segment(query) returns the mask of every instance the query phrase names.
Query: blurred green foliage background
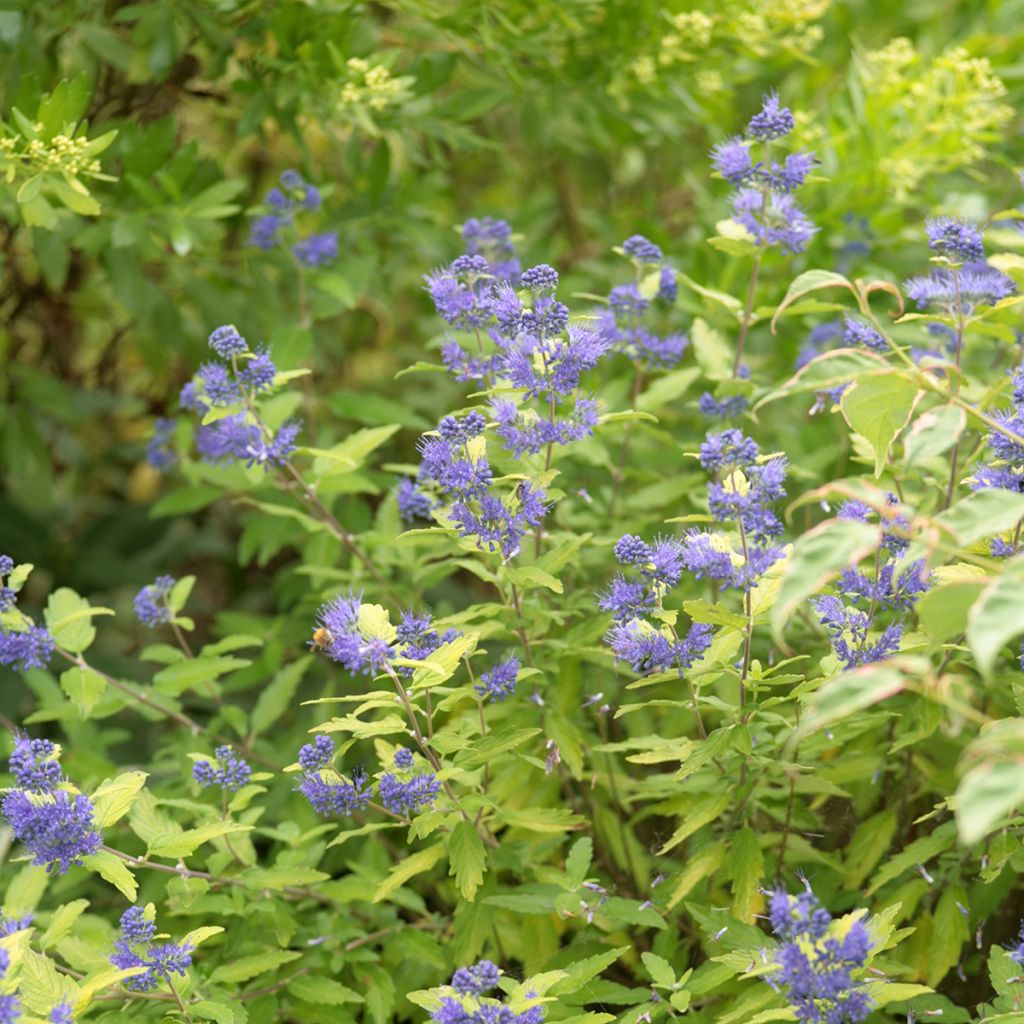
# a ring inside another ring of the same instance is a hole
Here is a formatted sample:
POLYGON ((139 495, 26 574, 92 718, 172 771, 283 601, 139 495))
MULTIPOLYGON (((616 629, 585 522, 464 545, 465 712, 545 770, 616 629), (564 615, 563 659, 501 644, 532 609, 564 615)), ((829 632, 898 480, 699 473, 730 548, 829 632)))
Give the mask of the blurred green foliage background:
MULTIPOLYGON (((28 601, 58 581, 124 609, 141 580, 201 568, 196 600, 204 608, 262 608, 274 586, 274 542, 247 534, 235 505, 213 504, 184 519, 149 515, 169 484, 143 458, 155 416, 175 415, 178 391, 199 364, 211 328, 232 321, 251 339, 272 342, 280 366, 311 365, 316 378, 304 409, 310 445, 366 425, 402 423, 386 453, 408 464, 416 435, 457 403, 458 388, 441 375, 394 378, 402 366, 437 357, 438 325, 421 286, 423 273, 461 252, 456 226, 469 216, 506 216, 520 233, 524 264, 549 261, 563 274, 565 292, 604 293, 620 271, 610 248, 635 231, 656 240, 684 274, 708 287, 740 292, 745 265, 705 242, 726 211, 727 189, 709 177, 707 150, 744 124, 764 90, 775 87, 799 116, 797 141, 817 150, 822 168, 803 199, 822 231, 806 256, 768 261, 765 300, 775 303, 799 269, 816 266, 881 277, 920 270, 920 224, 926 214, 954 210, 978 215, 1017 204, 1024 10, 1020 2, 733 0, 695 5, 665 0, 482 0, 351 3, 334 0, 150 0, 142 3, 11 0, 0 5, 0 107, 5 124, 0 192, 0 464, 0 549, 39 566, 28 601), (300 285, 291 262, 247 246, 250 218, 281 171, 291 166, 325 188, 323 227, 340 231, 341 258, 300 285)), ((795 326, 774 337, 759 325, 749 346, 753 363, 783 378, 803 339, 795 326)), ((379 472, 344 512, 357 530, 395 477, 379 472)), ((836 440, 827 423, 793 442, 792 462, 813 467, 815 450, 836 440)), ((683 297, 682 313, 721 317, 692 291, 683 297)))

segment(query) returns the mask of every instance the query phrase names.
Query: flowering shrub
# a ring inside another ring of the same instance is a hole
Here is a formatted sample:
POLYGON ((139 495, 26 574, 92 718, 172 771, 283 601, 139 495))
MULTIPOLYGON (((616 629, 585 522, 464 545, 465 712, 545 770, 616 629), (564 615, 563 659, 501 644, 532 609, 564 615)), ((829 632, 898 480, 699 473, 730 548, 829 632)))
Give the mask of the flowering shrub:
POLYGON ((136 1021, 603 1024, 913 1021, 1019 1021, 1024 1001, 1024 569, 1024 241, 1014 52, 1022 31, 991 12, 964 49, 942 33, 852 50, 825 4, 740 2, 651 12, 604 5, 498 4, 480 20, 418 4, 347 8, 316 2, 196 13, 158 0, 90 21, 59 4, 2 21, 10 66, 52 72, 67 56, 21 37, 68 38, 104 70, 43 88, 27 73, 3 121, 12 398, 0 413, 5 488, 0 525, 0 1022, 136 1021), (505 204, 489 188, 498 152, 530 167, 505 204), (182 141, 203 112, 211 146, 182 141), (616 167, 597 197, 598 153, 616 167), (672 183, 653 157, 671 143, 672 183))

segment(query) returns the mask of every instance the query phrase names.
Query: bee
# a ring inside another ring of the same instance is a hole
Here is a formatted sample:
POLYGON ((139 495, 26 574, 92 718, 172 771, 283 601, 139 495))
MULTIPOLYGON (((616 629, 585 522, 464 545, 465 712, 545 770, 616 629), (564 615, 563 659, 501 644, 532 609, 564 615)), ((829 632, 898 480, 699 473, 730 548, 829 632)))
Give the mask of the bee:
POLYGON ((324 651, 329 647, 333 640, 331 632, 325 627, 322 626, 315 629, 310 643, 313 648, 320 651, 324 651))

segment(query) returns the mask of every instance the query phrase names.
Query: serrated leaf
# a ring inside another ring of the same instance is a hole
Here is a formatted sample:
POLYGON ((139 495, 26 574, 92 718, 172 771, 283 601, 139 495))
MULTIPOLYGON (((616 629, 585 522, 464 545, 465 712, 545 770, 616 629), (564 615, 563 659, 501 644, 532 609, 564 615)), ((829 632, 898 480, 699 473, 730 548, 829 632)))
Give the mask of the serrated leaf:
POLYGON ((405 857, 379 885, 372 898, 372 902, 379 902, 385 899, 407 882, 430 869, 447 855, 444 843, 437 843, 431 846, 405 857))
POLYGON ((147 773, 139 771, 124 772, 112 780, 107 780, 98 787, 91 797, 94 809, 94 824, 97 829, 104 829, 115 823, 129 811, 148 777, 147 773))
POLYGON ((462 820, 455 825, 448 840, 449 874, 455 876, 457 887, 465 899, 472 902, 482 882, 486 867, 486 853, 481 839, 476 829, 470 821, 462 820))
POLYGON ((236 958, 215 968, 210 976, 210 984, 238 984, 246 982, 301 958, 301 952, 289 950, 270 950, 257 954, 236 958))
POLYGON ((251 831, 252 826, 229 821, 213 821, 179 833, 174 833, 155 839, 149 846, 148 855, 175 859, 190 856, 200 846, 214 839, 233 834, 251 831))
POLYGON ((843 415, 850 427, 868 441, 875 455, 875 476, 879 478, 888 460, 892 443, 907 424, 914 407, 921 394, 917 386, 897 372, 862 375, 843 393, 840 404, 843 415))

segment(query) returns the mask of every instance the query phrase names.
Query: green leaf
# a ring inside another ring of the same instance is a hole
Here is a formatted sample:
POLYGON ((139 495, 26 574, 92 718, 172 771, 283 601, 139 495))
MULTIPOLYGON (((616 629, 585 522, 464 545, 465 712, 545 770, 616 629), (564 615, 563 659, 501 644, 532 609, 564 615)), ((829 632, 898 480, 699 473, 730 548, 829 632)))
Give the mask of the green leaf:
POLYGON ((949 642, 965 633, 969 612, 988 582, 988 578, 978 569, 979 576, 972 578, 963 578, 936 586, 921 596, 916 609, 919 623, 924 631, 936 643, 949 642))
POLYGON ((669 989, 673 988, 676 982, 674 969, 666 960, 654 953, 645 951, 641 953, 641 958, 647 970, 655 985, 669 989))
POLYGON ((557 578, 537 566, 519 566, 507 570, 508 579, 522 589, 527 590, 543 587, 559 594, 563 593, 563 585, 557 578))
POLYGON ((290 950, 270 950, 257 954, 233 959, 229 962, 221 965, 214 969, 210 976, 210 984, 237 984, 249 981, 261 975, 277 969, 300 958, 302 953, 290 950))
POLYGON ((799 732, 805 735, 831 725, 856 712, 888 698, 902 691, 907 683, 903 675, 897 668, 882 662, 867 665, 845 672, 827 681, 815 694, 811 701, 809 709, 799 728, 799 732))
POLYGON ((128 901, 134 903, 138 893, 138 886, 134 875, 124 861, 107 851, 102 851, 82 858, 83 865, 89 870, 97 872, 103 879, 111 884, 123 894, 128 901))
POLYGON ((921 393, 916 385, 897 372, 861 376, 843 393, 840 403, 843 415, 852 429, 868 440, 875 454, 875 476, 879 478, 886 464, 893 441, 907 424, 915 404, 921 393))
POLYGON ((683 815, 681 822, 673 834, 658 852, 663 855, 673 849, 701 828, 719 818, 732 801, 731 794, 719 791, 702 795, 696 799, 683 815))
POLYGON ((232 834, 252 831, 252 826, 229 821, 213 821, 182 832, 159 837, 149 845, 148 855, 176 859, 190 856, 201 845, 213 839, 232 834))
POLYGON ((767 404, 798 393, 827 391, 857 379, 864 375, 890 368, 882 355, 858 349, 838 349, 816 357, 806 364, 787 382, 758 401, 752 411, 756 412, 767 404))
POLYGON ((917 466, 929 459, 942 455, 955 445, 966 426, 966 412, 960 407, 951 404, 927 411, 915 419, 904 439, 904 460, 907 467, 917 466))
POLYGON ((470 821, 462 820, 455 825, 448 840, 448 853, 450 865, 449 874, 455 876, 458 889, 466 900, 473 901, 481 883, 486 869, 486 853, 481 839, 476 829, 470 821))
POLYGON ((132 807, 148 776, 146 772, 132 771, 122 774, 111 780, 105 780, 91 796, 94 809, 94 825, 99 829, 104 829, 120 820, 132 807))
POLYGON ((407 856, 393 868, 391 872, 379 885, 372 898, 372 902, 380 902, 388 897, 408 881, 429 870, 445 857, 446 849, 444 843, 438 843, 407 856))
MULTIPOLYGON (((944 533, 949 534, 956 545, 964 549, 979 541, 1013 529, 1024 516, 1024 494, 998 488, 987 488, 967 495, 949 509, 936 516, 934 522, 944 533)), ((907 554, 908 560, 917 557, 916 546, 907 554)))
POLYGON ((221 676, 252 664, 247 660, 229 656, 208 658, 198 657, 178 662, 163 669, 153 677, 153 683, 157 690, 170 696, 179 696, 186 691, 216 680, 221 676))
POLYGON ((589 837, 583 837, 573 843, 566 861, 566 873, 568 886, 573 891, 579 888, 586 879, 593 857, 593 843, 589 837))
POLYGON ((794 613, 812 595, 818 592, 844 568, 855 564, 878 548, 882 539, 881 527, 851 519, 835 519, 824 522, 797 538, 791 554, 784 567, 784 573, 775 603, 770 613, 772 635, 776 643, 782 646, 785 626, 791 621, 794 613))
POLYGON ((636 405, 637 409, 644 412, 653 413, 668 405, 675 403, 685 395, 701 375, 700 369, 692 367, 673 371, 655 379, 638 398, 636 405))
POLYGON ((563 808, 552 808, 539 807, 526 810, 501 809, 500 818, 511 827, 542 833, 560 833, 568 831, 584 823, 584 819, 563 808))
POLYGON ((961 780, 955 794, 955 815, 961 841, 968 845, 979 842, 998 827, 1005 818, 1024 804, 1024 761, 1006 760, 993 763, 985 763, 968 771, 961 780))
POLYGON ((969 612, 966 639, 984 676, 989 677, 999 652, 1006 642, 1024 632, 1024 560, 1016 559, 1007 563, 998 575, 983 590, 969 612))
POLYGON ((691 325, 690 336, 697 362, 706 377, 711 380, 720 380, 730 378, 732 374, 733 353, 731 348, 722 335, 707 324, 702 318, 697 317, 691 325))
POLYGON ((106 679, 91 669, 76 666, 64 671, 60 677, 61 687, 78 710, 83 719, 87 719, 92 710, 102 697, 107 687, 106 679))
POLYGON ((304 975, 292 979, 286 986, 287 990, 297 998, 305 1002, 321 1005, 342 1005, 348 1003, 364 1003, 363 997, 356 992, 333 979, 320 975, 304 975))
POLYGON ((59 588, 50 594, 44 614, 46 624, 56 643, 73 654, 81 653, 89 647, 95 638, 97 632, 91 621, 92 616, 114 614, 113 610, 105 608, 92 608, 88 601, 69 588, 59 588))
POLYGON ((951 969, 959 962, 964 943, 970 938, 967 922, 959 907, 967 904, 967 894, 959 885, 948 884, 943 887, 934 915, 929 954, 927 981, 930 986, 937 986, 951 969))
POLYGON ((771 331, 775 333, 777 321, 787 308, 806 295, 819 290, 827 288, 843 287, 856 294, 856 290, 853 284, 845 276, 831 271, 819 269, 813 269, 802 273, 795 278, 790 285, 782 301, 777 308, 771 320, 771 331))
POLYGON ((277 672, 272 681, 260 691, 250 717, 250 729, 254 735, 260 734, 278 721, 288 708, 302 678, 313 662, 312 656, 306 655, 287 665, 277 672))
POLYGON ((731 913, 736 919, 751 924, 755 923, 756 918, 763 904, 761 893, 764 870, 764 858, 755 832, 749 828, 744 828, 736 833, 730 845, 729 858, 730 876, 732 883, 731 889, 733 897, 731 913))
POLYGON ((78 899, 62 905, 55 910, 51 917, 49 925, 40 937, 39 942, 40 949, 45 950, 54 946, 69 933, 74 924, 80 916, 89 906, 89 901, 84 899, 78 899))

